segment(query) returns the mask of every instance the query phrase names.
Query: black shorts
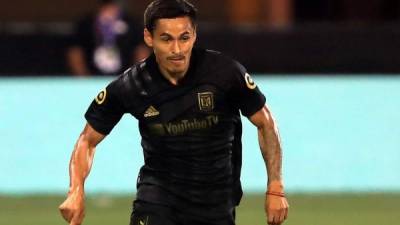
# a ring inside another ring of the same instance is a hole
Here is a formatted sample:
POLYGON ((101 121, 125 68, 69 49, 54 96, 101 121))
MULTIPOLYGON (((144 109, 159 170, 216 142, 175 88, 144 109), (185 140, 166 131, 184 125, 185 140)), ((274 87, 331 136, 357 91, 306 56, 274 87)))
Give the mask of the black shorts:
POLYGON ((180 210, 175 209, 164 205, 155 204, 136 200, 133 204, 133 210, 131 216, 130 225, 235 225, 235 212, 233 208, 228 216, 223 216, 219 218, 215 218, 211 219, 206 217, 185 213, 180 210))

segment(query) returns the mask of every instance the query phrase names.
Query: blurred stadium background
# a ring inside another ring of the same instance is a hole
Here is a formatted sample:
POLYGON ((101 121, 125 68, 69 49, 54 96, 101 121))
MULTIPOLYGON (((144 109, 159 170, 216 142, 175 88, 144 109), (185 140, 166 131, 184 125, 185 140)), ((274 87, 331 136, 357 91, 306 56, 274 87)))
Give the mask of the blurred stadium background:
MULTIPOLYGON (((284 178, 291 206, 288 225, 386 225, 399 224, 400 218, 400 82, 400 56, 400 0, 220 0, 191 0, 199 9, 200 22, 198 45, 221 51, 237 59, 247 67, 264 93, 279 125, 284 149, 284 178)), ((68 188, 68 163, 73 146, 84 124, 83 114, 93 98, 113 77, 76 78, 70 74, 65 61, 65 52, 72 33, 73 22, 82 14, 95 8, 96 0, 81 1, 73 0, 52 1, 48 0, 26 1, 17 0, 3 3, 0 13, 0 225, 64 224, 57 210, 68 188)), ((138 169, 143 162, 138 131, 133 118, 126 115, 110 135, 98 148, 93 168, 86 185, 88 196, 87 218, 84 224, 128 224, 138 169)), ((246 196, 238 210, 238 225, 255 224, 266 224, 263 212, 263 193, 266 183, 265 169, 258 148, 255 129, 246 121, 244 125, 244 160, 242 178, 246 196)), ((150 1, 122 0, 121 4, 140 22, 145 7, 150 1)))

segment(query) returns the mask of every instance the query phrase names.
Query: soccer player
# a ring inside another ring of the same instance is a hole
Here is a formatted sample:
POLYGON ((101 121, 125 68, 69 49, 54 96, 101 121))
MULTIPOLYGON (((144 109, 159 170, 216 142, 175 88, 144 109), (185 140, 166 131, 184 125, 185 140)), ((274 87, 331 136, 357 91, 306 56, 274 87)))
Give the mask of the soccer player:
POLYGON ((87 123, 76 144, 70 162, 70 187, 67 198, 60 206, 61 215, 72 225, 81 224, 85 213, 84 195, 84 182, 90 171, 96 147, 111 131, 125 113, 129 113, 138 120, 145 162, 139 173, 137 184, 137 194, 131 217, 130 225, 235 225, 235 207, 239 204, 242 194, 240 181, 241 159, 241 125, 240 112, 250 120, 258 129, 258 140, 266 166, 268 175, 265 207, 268 225, 279 225, 287 218, 288 204, 284 193, 281 175, 281 161, 282 155, 277 128, 273 118, 265 103, 265 98, 243 66, 217 52, 193 47, 196 40, 196 10, 193 5, 184 0, 155 0, 147 8, 144 14, 145 25, 144 34, 145 43, 153 49, 153 54, 142 62, 132 66, 100 92, 89 107, 85 115, 87 123))

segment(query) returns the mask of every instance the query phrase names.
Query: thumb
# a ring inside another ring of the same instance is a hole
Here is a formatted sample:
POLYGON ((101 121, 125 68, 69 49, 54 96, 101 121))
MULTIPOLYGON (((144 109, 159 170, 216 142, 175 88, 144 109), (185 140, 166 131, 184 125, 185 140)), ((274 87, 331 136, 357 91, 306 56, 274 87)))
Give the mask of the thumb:
POLYGON ((71 221, 70 224, 71 225, 81 225, 82 222, 79 216, 75 215, 74 216, 71 221))
POLYGON ((59 208, 59 210, 62 216, 66 221, 70 222, 72 217, 72 215, 71 211, 68 210, 65 205, 61 205, 59 208))
POLYGON ((85 216, 85 212, 84 207, 83 209, 76 212, 74 214, 71 221, 70 225, 81 225, 85 216))
POLYGON ((72 220, 70 224, 71 225, 80 225, 80 223, 78 223, 73 220, 72 220))

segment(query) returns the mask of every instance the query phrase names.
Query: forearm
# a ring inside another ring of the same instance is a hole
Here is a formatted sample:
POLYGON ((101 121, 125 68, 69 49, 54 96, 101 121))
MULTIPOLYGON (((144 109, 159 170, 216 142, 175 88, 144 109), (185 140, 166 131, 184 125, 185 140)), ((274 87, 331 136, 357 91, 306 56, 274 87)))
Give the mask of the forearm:
POLYGON ((282 178, 281 174, 282 164, 282 154, 280 140, 278 130, 274 122, 273 122, 268 125, 258 127, 258 135, 260 147, 264 161, 266 165, 268 177, 268 184, 274 181, 281 182, 282 178))
POLYGON ((77 191, 83 191, 85 179, 89 174, 92 165, 95 149, 95 147, 89 145, 88 141, 85 140, 85 136, 81 135, 78 140, 76 144, 73 152, 71 158, 69 170, 70 176, 70 192, 77 191))
POLYGON ((269 122, 265 125, 258 128, 258 132, 261 150, 262 152, 263 158, 266 164, 268 175, 268 184, 264 206, 267 217, 268 224, 273 225, 280 225, 287 218, 289 205, 286 199, 283 185, 281 173, 282 163, 282 154, 278 130, 273 120, 270 114, 269 122))
POLYGON ((75 145, 74 150, 71 157, 69 170, 70 176, 70 187, 67 198, 59 207, 61 213, 64 219, 69 223, 74 225, 81 224, 85 214, 84 193, 84 183, 86 178, 89 174, 92 165, 95 149, 97 145, 105 136, 97 132, 87 123, 79 138, 75 145))

